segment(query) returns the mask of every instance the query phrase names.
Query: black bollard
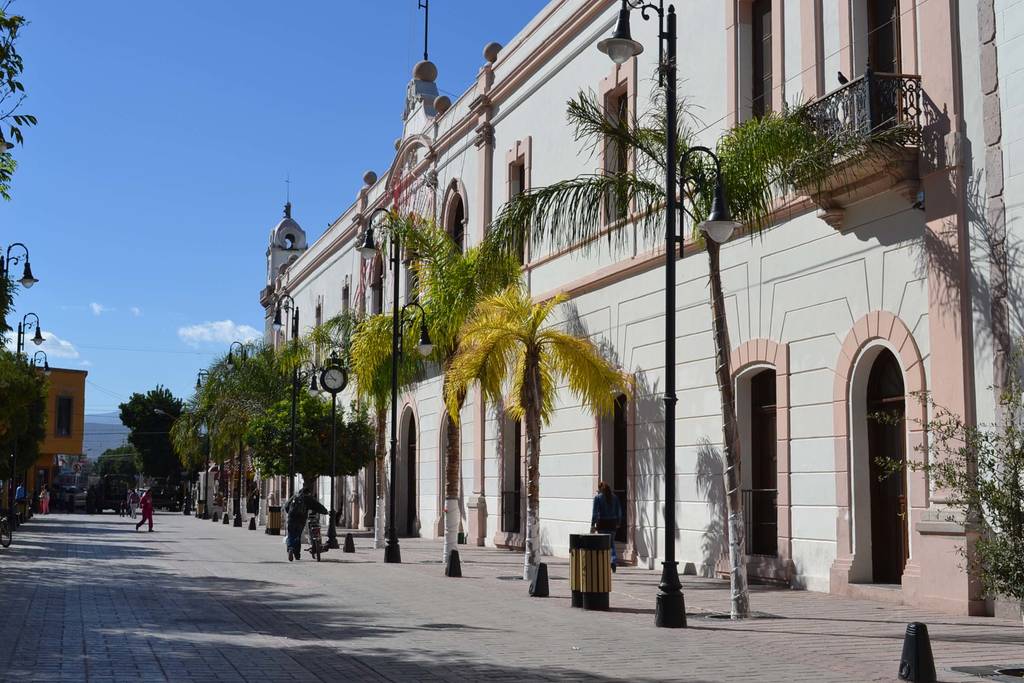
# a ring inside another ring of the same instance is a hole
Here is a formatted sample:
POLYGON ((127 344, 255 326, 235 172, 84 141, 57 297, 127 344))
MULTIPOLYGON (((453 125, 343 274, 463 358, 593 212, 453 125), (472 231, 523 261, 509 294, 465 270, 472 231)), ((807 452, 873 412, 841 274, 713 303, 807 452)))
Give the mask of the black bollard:
POLYGON ((549 597, 549 593, 548 572, 546 563, 539 563, 536 574, 529 587, 529 595, 533 597, 549 597))
POLYGON ((344 540, 343 551, 345 553, 355 553, 354 538, 352 533, 347 533, 344 540))
POLYGON ((230 517, 231 516, 226 513, 222 515, 222 524, 227 526, 230 522, 230 517))
POLYGON ((256 520, 255 516, 251 516, 250 519, 248 528, 250 529, 248 530, 255 530, 257 529, 256 520))
POLYGON ((898 675, 900 679, 917 683, 933 683, 937 680, 933 656, 926 624, 919 622, 914 622, 907 625, 898 675))
POLYGON ((455 549, 451 549, 445 571, 445 575, 449 577, 462 577, 461 564, 458 551, 455 549))

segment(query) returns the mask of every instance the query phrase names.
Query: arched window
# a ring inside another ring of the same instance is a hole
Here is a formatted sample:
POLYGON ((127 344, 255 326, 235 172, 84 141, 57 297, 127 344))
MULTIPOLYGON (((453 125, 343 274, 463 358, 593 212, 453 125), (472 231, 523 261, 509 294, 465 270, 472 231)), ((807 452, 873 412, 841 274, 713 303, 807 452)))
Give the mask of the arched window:
POLYGON ((444 225, 446 231, 461 254, 465 249, 465 239, 466 209, 464 200, 457 183, 453 182, 448 191, 445 203, 444 225))

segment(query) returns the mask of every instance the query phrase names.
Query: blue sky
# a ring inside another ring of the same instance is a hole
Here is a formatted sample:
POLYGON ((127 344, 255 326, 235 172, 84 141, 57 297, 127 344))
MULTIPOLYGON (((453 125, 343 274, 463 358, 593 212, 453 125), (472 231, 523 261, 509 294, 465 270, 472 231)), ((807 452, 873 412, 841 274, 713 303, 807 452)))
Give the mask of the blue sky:
MULTIPOLYGON (((190 393, 196 372, 235 337, 263 329, 258 293, 264 281, 267 233, 280 216, 289 174, 294 216, 313 240, 353 201, 365 169, 381 172, 391 163, 411 67, 422 55, 422 15, 415 0, 181 1, 177 2, 22 0, 12 7, 30 20, 18 44, 25 60, 26 110, 40 119, 14 154, 19 162, 10 202, 0 203, 0 243, 27 242, 38 285, 16 297, 16 320, 31 310, 41 318, 51 365, 88 369, 87 413, 110 412, 131 393, 163 384, 182 397, 190 393)), ((431 0, 430 57, 439 67, 438 88, 455 98, 475 79, 487 41, 506 43, 546 4, 546 0, 431 0)))

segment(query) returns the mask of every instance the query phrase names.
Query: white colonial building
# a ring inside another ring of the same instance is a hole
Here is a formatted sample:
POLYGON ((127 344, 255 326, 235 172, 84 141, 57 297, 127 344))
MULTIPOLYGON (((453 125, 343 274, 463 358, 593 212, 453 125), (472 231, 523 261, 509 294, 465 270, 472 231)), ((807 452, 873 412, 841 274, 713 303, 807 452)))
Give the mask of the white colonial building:
MULTIPOLYGON (((1010 334, 1019 332, 1016 299, 1021 208, 1014 192, 1024 190, 1024 2, 1010 0, 705 0, 678 3, 680 92, 699 109, 698 140, 710 146, 734 123, 796 101, 821 100, 820 115, 850 121, 858 98, 873 99, 886 116, 920 122, 921 143, 883 168, 848 169, 815 195, 780 197, 771 227, 756 235, 737 234, 721 250, 741 435, 750 576, 813 590, 875 596, 964 613, 986 613, 977 584, 962 572, 956 550, 971 537, 942 513, 943 492, 931 490, 920 473, 880 480, 873 457, 882 451, 920 459, 922 407, 910 394, 928 389, 939 403, 978 422, 991 421, 1010 334), (889 426, 866 419, 878 407, 906 412, 905 425, 889 426), (864 73, 869 65, 875 74, 871 91, 864 73)), ((375 314, 389 309, 392 287, 407 292, 407 271, 389 272, 384 261, 364 263, 356 250, 370 212, 401 197, 407 207, 434 216, 461 245, 477 243, 502 204, 513 194, 631 160, 624 155, 583 150, 564 120, 565 103, 581 90, 593 90, 616 114, 650 111, 658 56, 655 22, 633 21, 633 35, 649 49, 620 67, 594 47, 613 28, 620 2, 609 0, 552 0, 507 46, 487 45, 477 78, 455 102, 437 95, 438 67, 421 62, 408 85, 403 129, 391 168, 366 173, 352 205, 311 244, 288 209, 270 236, 267 285, 261 294, 269 340, 276 298, 285 291, 296 301, 302 332, 348 308, 375 314)), ((660 244, 643 242, 633 230, 623 248, 530 250, 522 274, 535 299, 566 293, 565 319, 587 334, 636 382, 637 394, 609 417, 598 421, 564 392, 542 442, 541 529, 545 551, 566 556, 569 534, 588 530, 595 483, 606 479, 626 503, 627 528, 620 538, 626 560, 656 569, 663 547, 664 256, 660 244)), ((688 242, 677 268, 677 487, 678 557, 686 570, 711 575, 722 569, 724 495, 717 447, 722 435, 709 307, 706 257, 698 243, 688 242)), ((471 544, 519 548, 523 541, 525 490, 521 429, 471 395, 462 414, 462 526, 471 544)), ((436 537, 442 532, 442 408, 439 377, 430 377, 400 397, 396 500, 398 534, 436 537)), ((372 525, 373 472, 345 482, 342 506, 350 523, 372 525)))

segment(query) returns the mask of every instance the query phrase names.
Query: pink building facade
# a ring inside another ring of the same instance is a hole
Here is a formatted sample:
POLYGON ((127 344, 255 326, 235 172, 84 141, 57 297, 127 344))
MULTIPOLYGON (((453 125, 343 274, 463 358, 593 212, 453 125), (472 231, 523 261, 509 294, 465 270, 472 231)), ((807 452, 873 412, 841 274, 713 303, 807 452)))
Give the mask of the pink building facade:
MULTIPOLYGON (((822 117, 855 124, 859 96, 878 104, 874 116, 919 123, 920 139, 884 164, 845 168, 823 187, 779 197, 771 226, 757 234, 737 234, 721 251, 739 416, 750 575, 756 580, 976 614, 993 610, 957 554, 971 546, 975 532, 948 513, 945 494, 914 469, 883 479, 873 465, 879 455, 930 458, 919 391, 975 423, 992 423, 1011 338, 1020 332, 1013 304, 1021 269, 1014 259, 1024 161, 1024 88, 1015 88, 1024 64, 1024 2, 982 0, 973 5, 945 0, 713 0, 679 4, 680 91, 693 106, 690 128, 705 145, 742 120, 799 102, 817 101, 822 117), (881 408, 906 415, 901 425, 881 426, 867 417, 881 408)), ((503 203, 519 192, 634 160, 613 150, 581 148, 564 117, 565 103, 583 90, 600 97, 611 112, 643 115, 651 110, 657 55, 654 23, 634 21, 634 37, 649 49, 617 68, 594 48, 614 24, 619 3, 608 0, 552 0, 507 46, 487 45, 477 79, 453 102, 437 93, 445 65, 418 65, 407 88, 402 130, 391 168, 366 173, 353 203, 314 241, 289 215, 272 230, 265 290, 268 340, 275 297, 285 291, 295 299, 303 330, 346 309, 386 313, 392 287, 408 292, 408 272, 361 261, 356 248, 370 212, 401 197, 405 207, 431 215, 464 245, 477 243, 503 203)), ((588 334, 636 382, 637 393, 608 417, 595 419, 566 393, 542 439, 541 532, 546 552, 565 556, 569 534, 589 529, 591 496, 598 479, 609 481, 625 503, 627 526, 618 542, 628 562, 658 568, 664 515, 660 410, 663 364, 664 275, 658 241, 647 238, 623 216, 626 238, 595 249, 530 247, 522 277, 536 299, 567 293, 562 322, 588 334)), ((690 240, 677 267, 677 491, 678 554, 687 570, 714 576, 722 570, 723 538, 719 400, 715 382, 705 254, 690 240)), ((523 543, 525 492, 521 429, 474 394, 462 412, 461 528, 470 543, 517 549, 523 543)), ((436 374, 405 391, 400 409, 395 521, 402 535, 443 535, 443 408, 436 374)), ((338 503, 354 523, 375 523, 374 478, 370 472, 343 482, 338 503)))

